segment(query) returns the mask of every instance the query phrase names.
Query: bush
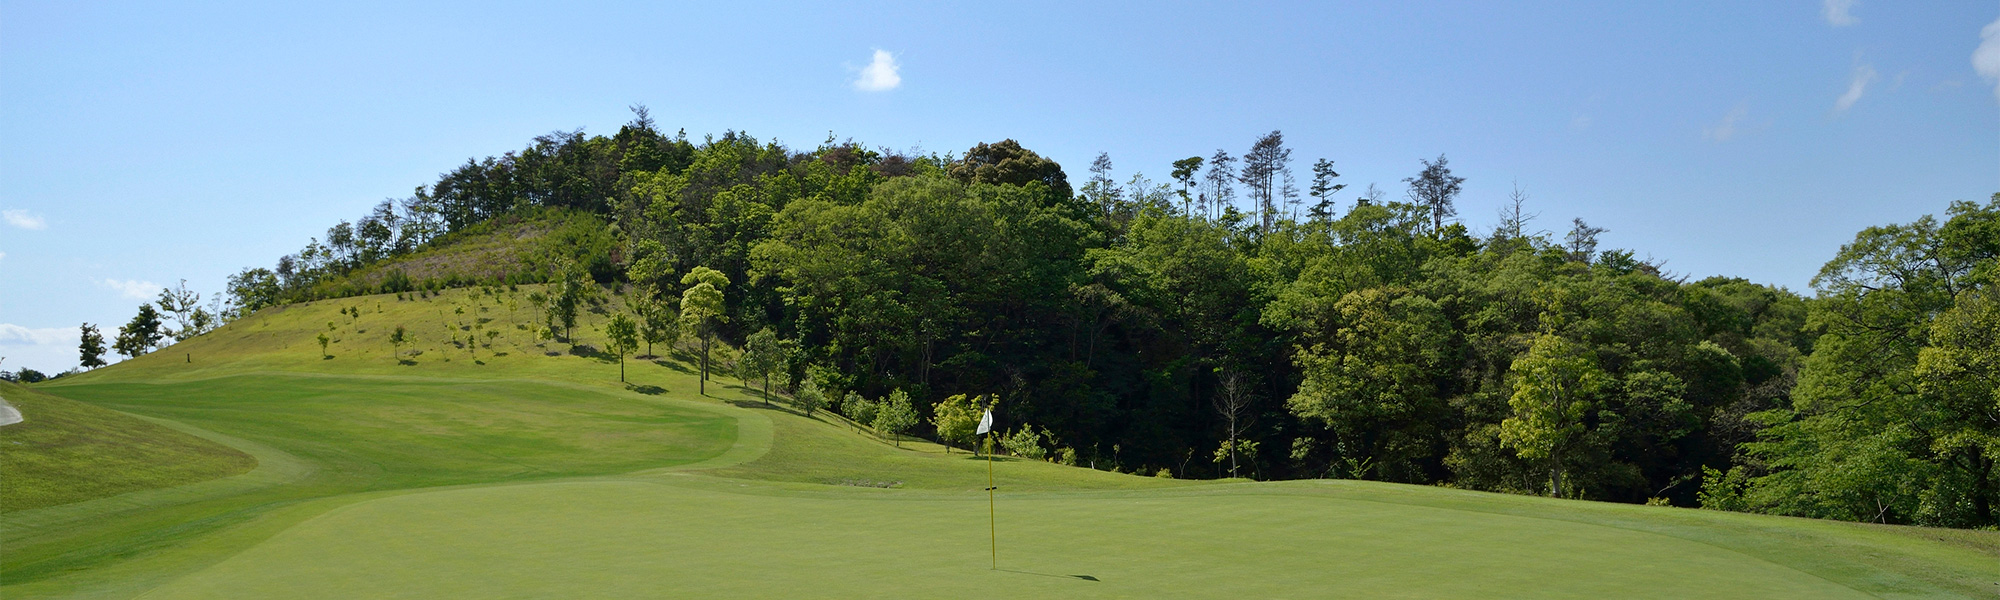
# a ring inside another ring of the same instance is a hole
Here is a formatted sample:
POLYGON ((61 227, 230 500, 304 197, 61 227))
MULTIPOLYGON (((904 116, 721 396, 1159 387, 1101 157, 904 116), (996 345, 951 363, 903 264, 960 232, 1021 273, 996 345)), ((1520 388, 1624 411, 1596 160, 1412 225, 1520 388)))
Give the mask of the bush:
POLYGON ((878 409, 878 403, 870 401, 855 392, 849 391, 840 406, 841 412, 856 423, 866 426, 873 427, 878 409))
POLYGON ((1042 435, 1034 431, 1033 426, 1024 425, 1012 433, 1001 437, 1000 444, 1012 455, 1025 458, 1040 459, 1046 457, 1046 451, 1041 444, 1042 435))

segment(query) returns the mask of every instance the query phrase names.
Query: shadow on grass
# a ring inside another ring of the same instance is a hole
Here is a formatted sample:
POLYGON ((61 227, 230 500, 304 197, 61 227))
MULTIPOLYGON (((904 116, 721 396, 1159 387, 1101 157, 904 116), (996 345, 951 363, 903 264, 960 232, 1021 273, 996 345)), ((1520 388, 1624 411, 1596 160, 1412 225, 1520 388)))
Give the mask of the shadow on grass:
POLYGON ((1074 578, 1080 580, 1096 582, 1102 581, 1095 577, 1090 575, 1060 575, 1010 569, 995 569, 1004 572, 1068 579, 1074 578))
POLYGON ((657 358, 651 361, 655 365, 669 368, 684 374, 696 375, 696 371, 682 363, 677 362, 662 358, 657 358))
POLYGON ((647 395, 659 395, 666 392, 665 388, 655 385, 636 385, 628 384, 626 387, 628 390, 647 395))
MULTIPOLYGON (((1017 457, 1002 455, 991 455, 992 461, 1002 463, 1023 461, 1027 459, 1017 457)), ((988 459, 988 455, 964 455, 961 460, 979 461, 983 462, 988 459)))
POLYGON ((397 364, 404 366, 415 366, 418 364, 417 361, 409 359, 399 359, 397 364))

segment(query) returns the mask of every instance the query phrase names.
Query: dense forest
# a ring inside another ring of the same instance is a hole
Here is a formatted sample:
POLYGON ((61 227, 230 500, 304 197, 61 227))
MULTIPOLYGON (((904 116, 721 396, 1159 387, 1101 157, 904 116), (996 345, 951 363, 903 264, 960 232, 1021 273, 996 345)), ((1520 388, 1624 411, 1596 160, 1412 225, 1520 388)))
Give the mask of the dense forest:
POLYGON ((947 401, 992 397, 1013 445, 1081 466, 1182 477, 1352 478, 1893 523, 1992 528, 2000 437, 2000 200, 1953 203, 1948 217, 1864 230, 1813 279, 1814 297, 1723 276, 1691 281, 1597 242, 1602 231, 1576 218, 1556 234, 1542 229, 1519 191, 1491 231, 1471 231, 1454 211, 1461 184, 1444 156, 1420 162, 1397 199, 1377 189, 1348 193, 1331 161, 1315 160, 1301 185, 1279 131, 1260 137, 1239 157, 1222 150, 1172 163, 1169 181, 1114 177, 1110 157, 1100 155, 1080 185, 1059 165, 1011 140, 979 144, 961 155, 875 150, 835 139, 801 152, 736 131, 699 141, 665 133, 643 111, 610 138, 563 131, 537 138, 520 151, 468 162, 276 263, 233 276, 228 296, 237 312, 301 300, 458 285, 589 281, 635 289, 641 321, 670 320, 693 285, 721 292, 707 331, 728 346, 787 347, 777 385, 835 399, 908 398, 924 436, 947 401), (539 255, 486 280, 411 278, 391 260, 505 223, 552 213, 566 223, 539 255))

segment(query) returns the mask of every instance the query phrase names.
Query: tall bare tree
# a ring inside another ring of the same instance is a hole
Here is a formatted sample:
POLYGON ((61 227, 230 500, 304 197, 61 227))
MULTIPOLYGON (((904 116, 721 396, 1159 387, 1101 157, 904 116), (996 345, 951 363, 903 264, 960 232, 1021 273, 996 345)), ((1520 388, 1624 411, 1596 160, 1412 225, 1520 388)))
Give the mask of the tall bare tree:
POLYGON ((1275 130, 1258 139, 1243 157, 1243 165, 1237 177, 1246 187, 1258 213, 1262 230, 1268 232, 1273 223, 1278 204, 1287 190, 1280 185, 1290 178, 1289 164, 1291 151, 1283 146, 1282 131, 1275 130))
POLYGON ((1227 445, 1230 462, 1230 477, 1235 478, 1238 472, 1237 448, 1241 430, 1249 424, 1253 398, 1249 390, 1249 384, 1241 374, 1235 371, 1223 371, 1220 376, 1220 385, 1216 395, 1213 399, 1213 405, 1218 414, 1226 421, 1228 438, 1227 445))
POLYGON ((1425 168, 1416 176, 1403 180, 1409 187, 1407 194, 1411 202, 1428 209, 1432 216, 1432 236, 1441 235, 1443 220, 1456 215, 1454 203, 1466 178, 1453 176, 1448 166, 1448 159, 1441 153, 1435 161, 1421 160, 1425 168))
POLYGON ((1224 150, 1218 149, 1209 160, 1209 169, 1205 177, 1208 190, 1204 194, 1205 206, 1211 217, 1219 215, 1225 207, 1233 203, 1234 195, 1233 183, 1235 179, 1234 158, 1224 150))

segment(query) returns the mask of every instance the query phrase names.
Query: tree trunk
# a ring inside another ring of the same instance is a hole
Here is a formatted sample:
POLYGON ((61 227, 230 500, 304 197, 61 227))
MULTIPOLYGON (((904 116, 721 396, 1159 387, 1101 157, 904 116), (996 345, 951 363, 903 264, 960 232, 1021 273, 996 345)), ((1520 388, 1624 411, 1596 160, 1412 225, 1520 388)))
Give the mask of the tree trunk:
POLYGON ((620 369, 620 379, 621 383, 625 382, 626 378, 624 366, 623 361, 623 356, 622 351, 619 355, 620 363, 619 361, 620 369))
POLYGON ((705 333, 702 337, 702 348, 703 352, 701 364, 701 372, 698 386, 700 394, 705 396, 705 383, 708 377, 709 365, 709 335, 705 333))

